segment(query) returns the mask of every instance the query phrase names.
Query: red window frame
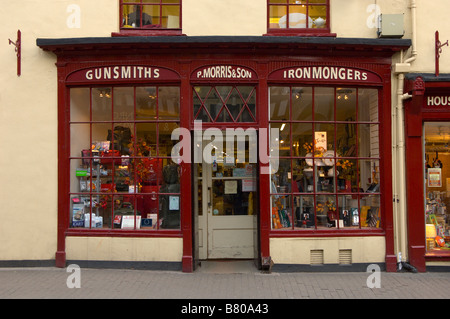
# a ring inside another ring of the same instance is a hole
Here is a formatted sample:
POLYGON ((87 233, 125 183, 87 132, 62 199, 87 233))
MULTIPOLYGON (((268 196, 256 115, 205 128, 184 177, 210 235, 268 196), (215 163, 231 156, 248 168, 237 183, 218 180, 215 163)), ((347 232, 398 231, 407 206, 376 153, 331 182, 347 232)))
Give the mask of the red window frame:
MULTIPOLYGON (((349 122, 336 120, 338 90, 341 86, 286 84, 272 84, 268 87, 285 87, 290 89, 289 114, 289 119, 271 119, 269 113, 269 125, 276 125, 288 124, 289 136, 293 136, 292 124, 312 124, 313 139, 317 124, 327 124, 334 125, 334 138, 336 138, 337 125, 352 124, 355 128, 356 141, 359 141, 358 126, 372 124, 378 126, 378 144, 380 148, 380 155, 370 157, 360 156, 357 143, 354 156, 339 156, 334 149, 334 156, 329 158, 335 163, 341 160, 348 160, 356 163, 356 183, 360 179, 358 163, 373 160, 379 163, 378 170, 378 190, 369 193, 362 190, 341 190, 338 186, 337 177, 333 180, 333 192, 320 191, 316 189, 318 181, 313 177, 313 191, 295 190, 293 177, 290 182, 290 190, 279 193, 274 191, 271 185, 270 197, 287 197, 289 202, 287 207, 290 212, 285 218, 289 220, 289 226, 274 227, 274 217, 272 209, 274 203, 270 206, 271 236, 290 236, 294 234, 311 236, 317 233, 335 235, 353 234, 357 233, 364 235, 383 233, 386 224, 383 200, 385 192, 383 188, 384 182, 380 180, 384 178, 383 163, 387 159, 383 156, 382 147, 382 136, 383 124, 380 119, 382 115, 381 104, 381 87, 351 86, 356 92, 357 98, 359 89, 372 89, 378 91, 378 121, 370 121, 356 120, 349 122), (312 96, 313 114, 311 120, 292 120, 292 113, 293 87, 308 87, 313 89, 322 88, 334 89, 334 119, 325 121, 314 119, 314 90, 312 96), (361 200, 368 196, 374 196, 378 197, 380 223, 375 227, 361 225, 361 200), (296 224, 295 197, 303 197, 313 197, 312 209, 314 225, 304 229, 296 224), (351 197, 357 200, 358 226, 344 227, 339 226, 340 215, 342 207, 338 200, 343 197, 351 197), (317 222, 319 197, 333 198, 336 210, 335 214, 335 227, 327 228, 317 222)), ((290 155, 279 155, 279 161, 289 161, 290 175, 294 177, 294 163, 298 160, 310 160, 315 162, 325 157, 306 157, 302 155, 294 155, 292 141, 290 141, 290 155)), ((338 168, 334 165, 334 176, 338 177, 337 172, 338 168)), ((313 175, 319 169, 313 164, 313 175)), ((357 119, 359 107, 357 102, 357 119)), ((277 218, 281 219, 279 212, 277 218)), ((279 139, 283 139, 281 133, 279 139)))
POLYGON ((129 35, 133 36, 158 35, 181 35, 182 23, 182 0, 176 3, 172 2, 166 2, 166 0, 152 0, 151 2, 147 2, 144 0, 119 0, 119 12, 120 33, 113 33, 113 35, 129 35), (163 6, 179 6, 179 24, 178 28, 171 28, 163 27, 161 23, 149 24, 145 26, 125 27, 123 19, 124 15, 124 6, 134 5, 139 6, 141 14, 141 22, 142 18, 143 7, 148 6, 159 6, 159 17, 161 18, 163 14, 163 6))
POLYGON ((323 0, 319 3, 313 2, 310 0, 293 1, 295 0, 280 0, 276 1, 272 0, 267 0, 267 35, 294 36, 335 36, 337 35, 330 32, 330 0, 323 0), (319 6, 326 7, 325 27, 318 28, 314 27, 310 27, 308 22, 305 28, 290 28, 289 23, 290 11, 291 13, 295 7, 306 6, 306 14, 308 17, 310 8, 319 6), (270 16, 271 8, 276 6, 277 6, 286 8, 286 28, 275 28, 273 22, 271 25, 270 16))
POLYGON ((193 97, 194 101, 193 110, 193 120, 201 120, 202 116, 208 120, 202 122, 202 124, 209 125, 223 125, 225 126, 232 123, 245 126, 250 123, 254 124, 258 122, 257 93, 257 85, 249 84, 221 84, 199 84, 194 86, 193 87, 193 97), (219 100, 220 108, 219 112, 216 114, 212 114, 206 104, 209 98, 214 95, 219 100), (232 114, 229 104, 232 103, 233 98, 242 103, 242 107, 237 114, 232 114), (219 91, 218 87, 228 87, 229 91, 223 96, 219 91), (203 96, 196 91, 197 88, 206 88, 208 92, 203 96), (242 87, 251 88, 250 93, 244 94, 241 90, 242 87), (245 116, 246 114, 246 120, 243 120, 245 116), (224 121, 223 117, 227 118, 224 121))
MULTIPOLYGON (((67 234, 72 235, 79 235, 94 234, 98 236, 107 236, 114 235, 123 236, 129 234, 136 236, 179 236, 181 232, 181 225, 182 207, 179 208, 180 225, 176 228, 162 228, 161 223, 160 198, 170 196, 178 196, 181 204, 182 191, 174 193, 162 192, 161 188, 149 187, 140 191, 136 189, 133 193, 119 192, 103 189, 99 192, 94 191, 92 185, 87 192, 69 190, 68 197, 69 206, 67 210, 68 219, 67 234), (73 197, 89 197, 91 202, 97 197, 109 197, 113 206, 108 209, 112 218, 115 213, 114 201, 120 197, 127 197, 133 206, 134 214, 136 218, 138 210, 137 206, 139 201, 153 200, 157 208, 157 216, 155 228, 138 228, 135 222, 134 228, 122 229, 115 229, 112 219, 109 227, 98 228, 93 226, 92 214, 94 209, 91 204, 90 209, 89 225, 84 227, 73 227, 69 218, 72 211, 73 197)), ((181 118, 175 119, 161 118, 159 112, 159 88, 165 88, 172 87, 180 89, 180 85, 162 84, 134 85, 125 85, 81 86, 68 87, 68 96, 70 101, 70 90, 79 88, 89 90, 89 111, 90 121, 71 120, 71 106, 68 102, 67 122, 69 126, 68 133, 72 127, 78 125, 89 125, 90 136, 89 141, 92 146, 92 125, 109 124, 112 132, 117 125, 131 123, 135 129, 132 131, 133 149, 132 155, 127 160, 133 164, 133 178, 135 187, 137 188, 137 171, 136 166, 143 160, 155 160, 159 165, 164 159, 171 163, 172 157, 159 154, 160 146, 159 133, 163 124, 174 124, 180 127, 181 118), (136 90, 143 87, 156 87, 156 115, 154 119, 136 120, 136 90), (127 120, 118 120, 114 118, 114 89, 119 89, 124 87, 133 88, 133 102, 134 118, 127 120), (155 125, 156 133, 156 155, 149 157, 139 154, 137 143, 137 128, 138 124, 150 124, 155 125), (92 115, 93 102, 92 97, 93 91, 107 87, 112 90, 108 96, 111 100, 111 120, 93 120, 92 115)), ((69 179, 73 177, 72 162, 83 161, 89 161, 88 170, 93 171, 96 162, 108 161, 113 164, 112 169, 112 182, 115 178, 115 164, 122 162, 123 157, 113 154, 107 158, 94 156, 92 152, 86 156, 75 156, 68 154, 68 165, 70 173, 69 179)), ((157 186, 162 183, 162 166, 161 172, 156 174, 157 186)), ((179 182, 181 188, 181 172, 179 171, 179 182)), ((112 135, 112 145, 114 145, 114 135, 112 135)), ((71 141, 70 135, 67 141, 71 141)), ((92 181, 88 184, 93 185, 92 181)))

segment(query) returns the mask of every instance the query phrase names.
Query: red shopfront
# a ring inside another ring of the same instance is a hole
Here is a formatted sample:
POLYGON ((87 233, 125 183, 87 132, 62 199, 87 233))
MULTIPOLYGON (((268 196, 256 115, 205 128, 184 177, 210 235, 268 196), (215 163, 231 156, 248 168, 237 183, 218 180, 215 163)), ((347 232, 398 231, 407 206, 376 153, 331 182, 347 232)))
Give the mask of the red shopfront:
POLYGON ((433 74, 410 74, 406 76, 405 89, 412 97, 405 104, 406 146, 406 169, 408 216, 408 244, 411 264, 420 271, 426 271, 443 267, 448 267, 450 259, 450 248, 448 205, 449 175, 447 171, 450 163, 447 159, 448 155, 448 143, 450 128, 450 111, 448 98, 450 90, 450 84, 448 75, 444 74, 437 76, 433 74))
POLYGON ((409 47, 409 40, 264 37, 125 37, 121 38, 58 39, 38 39, 37 45, 57 55, 58 80, 59 140, 58 248, 55 261, 60 268, 66 264, 66 241, 68 237, 139 238, 178 238, 182 240, 182 256, 177 264, 184 271, 193 271, 201 259, 254 259, 259 267, 266 268, 270 266, 274 248, 272 240, 295 238, 383 238, 383 263, 388 271, 396 271, 396 259, 393 245, 392 194, 391 177, 391 56, 409 47), (231 144, 224 143, 228 133, 234 137, 231 144), (174 154, 181 156, 173 162, 174 154))

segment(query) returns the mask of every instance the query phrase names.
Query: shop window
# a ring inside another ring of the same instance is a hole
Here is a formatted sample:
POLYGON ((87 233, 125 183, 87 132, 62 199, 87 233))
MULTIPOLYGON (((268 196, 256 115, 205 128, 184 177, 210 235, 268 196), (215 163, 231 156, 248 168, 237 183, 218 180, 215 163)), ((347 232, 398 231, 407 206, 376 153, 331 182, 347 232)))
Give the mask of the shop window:
POLYGON ((171 150, 175 143, 171 138, 172 131, 179 126, 180 110, 180 87, 162 86, 151 86, 147 87, 103 87, 71 88, 70 94, 70 227, 89 229, 145 230, 180 229, 180 167, 171 160, 171 150))
POLYGON ((120 0, 121 24, 121 30, 176 30, 181 28, 181 0, 120 0))
POLYGON ((330 17, 329 0, 268 0, 268 33, 273 34, 314 35, 329 34, 330 30, 330 17))
POLYGON ((193 93, 194 105, 194 120, 200 120, 205 123, 235 122, 239 123, 246 122, 256 122, 256 86, 229 86, 200 86, 194 87, 193 93))
POLYGON ((449 194, 450 186, 450 126, 449 122, 427 122, 424 126, 425 158, 426 172, 425 176, 426 206, 425 212, 426 230, 426 244, 427 254, 431 254, 450 253, 450 211, 447 211, 447 207, 450 207, 450 198, 449 194))
POLYGON ((331 229, 372 229, 381 227, 381 213, 380 166, 378 104, 378 90, 361 88, 319 87, 302 87, 274 86, 269 88, 270 107, 269 105, 270 127, 279 129, 278 168, 271 174, 271 201, 272 229, 283 230, 331 229))

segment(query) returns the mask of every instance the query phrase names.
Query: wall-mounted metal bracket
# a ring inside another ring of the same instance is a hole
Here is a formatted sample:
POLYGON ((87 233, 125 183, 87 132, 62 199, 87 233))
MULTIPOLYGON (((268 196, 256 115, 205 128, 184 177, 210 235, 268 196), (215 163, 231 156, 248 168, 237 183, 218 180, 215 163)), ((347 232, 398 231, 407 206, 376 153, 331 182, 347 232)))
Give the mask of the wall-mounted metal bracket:
POLYGON ((20 76, 21 74, 21 32, 22 31, 18 30, 17 35, 17 39, 14 43, 11 39, 7 39, 9 40, 9 45, 11 45, 11 44, 15 46, 15 50, 17 58, 17 76, 20 76))
POLYGON ((439 31, 436 31, 435 36, 435 74, 437 78, 439 75, 439 61, 440 55, 442 52, 442 47, 445 46, 449 46, 448 39, 445 43, 441 43, 439 39, 439 31))

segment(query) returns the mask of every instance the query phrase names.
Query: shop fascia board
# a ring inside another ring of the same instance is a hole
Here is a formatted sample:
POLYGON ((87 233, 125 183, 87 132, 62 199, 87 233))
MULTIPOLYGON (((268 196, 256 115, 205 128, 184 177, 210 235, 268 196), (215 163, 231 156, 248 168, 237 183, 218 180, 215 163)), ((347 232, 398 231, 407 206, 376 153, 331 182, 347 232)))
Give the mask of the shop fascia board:
MULTIPOLYGON (((227 49, 232 50, 238 49, 243 51, 250 50, 268 50, 274 55, 283 53, 287 50, 296 50, 303 49, 307 51, 323 51, 331 55, 344 52, 354 54, 355 51, 372 56, 389 56, 396 52, 404 50, 411 46, 411 40, 407 39, 363 38, 317 37, 266 36, 178 36, 131 37, 96 37, 74 38, 38 38, 36 43, 41 49, 52 52, 58 55, 63 54, 69 54, 86 53, 86 51, 98 50, 107 52, 109 50, 131 50, 137 52, 141 50, 156 49, 196 49, 201 48, 210 51, 227 49)), ((294 51, 298 54, 302 54, 302 51, 294 51)))
POLYGON ((419 77, 421 77, 425 83, 426 87, 425 89, 429 91, 433 89, 436 90, 442 89, 446 89, 450 88, 450 73, 442 73, 437 76, 433 73, 409 73, 405 75, 405 92, 411 92, 413 88, 413 84, 415 80, 419 77))

